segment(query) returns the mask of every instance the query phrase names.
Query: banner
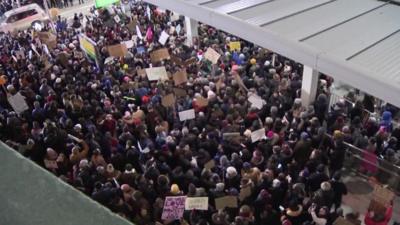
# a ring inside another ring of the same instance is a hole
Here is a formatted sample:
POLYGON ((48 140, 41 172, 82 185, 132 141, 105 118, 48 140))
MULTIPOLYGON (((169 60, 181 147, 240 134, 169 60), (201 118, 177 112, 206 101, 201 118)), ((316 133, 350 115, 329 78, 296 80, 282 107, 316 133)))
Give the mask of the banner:
POLYGON ((190 197, 186 198, 185 206, 185 210, 208 210, 208 197, 190 197))
POLYGON ((195 118, 195 113, 194 109, 192 109, 188 110, 179 112, 179 115, 180 121, 190 120, 195 118))
POLYGON ((154 67, 145 69, 147 77, 149 81, 167 80, 168 80, 168 76, 166 70, 167 69, 164 66, 160 67, 154 67))
POLYGON ((186 196, 179 196, 175 197, 167 196, 165 200, 163 210, 161 219, 164 220, 178 220, 182 218, 184 213, 185 207, 186 196))

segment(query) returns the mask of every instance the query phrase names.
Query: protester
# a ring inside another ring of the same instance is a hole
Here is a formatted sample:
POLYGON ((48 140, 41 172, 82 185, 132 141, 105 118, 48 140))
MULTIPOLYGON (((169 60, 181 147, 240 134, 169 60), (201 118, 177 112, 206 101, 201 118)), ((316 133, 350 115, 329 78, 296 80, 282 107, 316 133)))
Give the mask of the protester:
MULTIPOLYGON (((379 148, 391 162, 396 162, 393 153, 399 144, 393 139, 389 149, 385 145, 392 129, 392 115, 384 114, 382 123, 360 124, 358 108, 338 102, 328 114, 329 78, 321 79, 316 102, 310 107, 303 107, 300 97, 301 89, 302 65, 206 25, 200 24, 198 38, 188 47, 183 18, 172 19, 175 14, 135 1, 123 7, 112 6, 113 10, 99 9, 86 16, 87 20, 84 24, 80 15, 75 14, 72 25, 60 16, 56 22, 56 45, 52 44, 32 31, 2 34, 0 40, 2 46, 0 59, 4 85, 0 98, 2 108, 0 120, 0 138, 29 158, 100 203, 136 224, 224 224, 274 224, 297 225, 314 223, 319 225, 332 224, 336 214, 330 212, 331 205, 340 208, 342 196, 348 192, 340 179, 340 173, 344 165, 346 148, 345 141, 361 143, 364 136, 370 140, 369 153, 379 148), (208 197, 207 210, 186 210, 179 219, 162 219, 166 198, 171 197, 208 197), (96 43, 95 59, 80 48, 81 33, 96 43), (133 45, 128 48, 124 57, 112 56, 110 46, 131 41, 133 45), (163 66, 168 73, 167 78, 149 80, 148 68, 163 66), (22 95, 28 109, 20 111, 7 100, 18 93, 22 95), (231 196, 238 200, 237 207, 217 208, 219 198, 231 196), (169 58, 157 60, 150 56, 155 50, 168 49, 169 58), (182 112, 194 108, 194 117, 182 121, 182 112), (207 57, 209 47, 221 56, 214 62, 207 57), (375 124, 382 132, 379 146, 371 137, 376 135, 375 124), (187 77, 180 83, 175 80, 178 71, 186 71, 187 77), (170 35, 164 45, 159 41, 162 31, 170 35), (231 49, 231 42, 240 42, 240 49, 231 49), (168 95, 173 97, 172 103, 165 103, 168 95), (326 131, 333 133, 333 138, 325 135, 326 131)), ((376 171, 367 167, 366 171, 376 171)))

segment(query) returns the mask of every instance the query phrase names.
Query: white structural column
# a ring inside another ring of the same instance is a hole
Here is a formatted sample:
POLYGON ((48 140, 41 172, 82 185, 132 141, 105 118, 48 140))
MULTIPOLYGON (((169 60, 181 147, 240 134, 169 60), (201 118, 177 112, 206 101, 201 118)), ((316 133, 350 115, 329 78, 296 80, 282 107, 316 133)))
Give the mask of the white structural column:
POLYGON ((302 87, 301 98, 303 107, 304 106, 308 106, 309 105, 315 100, 318 86, 319 74, 319 72, 305 65, 304 66, 303 72, 302 87))
POLYGON ((188 17, 185 17, 185 27, 186 31, 187 43, 190 47, 191 46, 193 45, 193 38, 197 38, 198 36, 198 21, 192 19, 188 17))

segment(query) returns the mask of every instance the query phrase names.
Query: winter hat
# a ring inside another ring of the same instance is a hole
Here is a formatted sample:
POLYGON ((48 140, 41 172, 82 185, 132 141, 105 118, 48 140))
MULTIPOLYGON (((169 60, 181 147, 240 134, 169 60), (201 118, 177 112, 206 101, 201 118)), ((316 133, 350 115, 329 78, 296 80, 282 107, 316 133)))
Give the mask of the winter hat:
POLYGON ((339 130, 335 130, 333 135, 334 137, 334 139, 341 139, 343 137, 343 133, 339 130))
POLYGON ((237 171, 236 168, 235 168, 231 166, 227 168, 226 171, 226 177, 228 178, 232 178, 236 176, 237 175, 237 171))
POLYGON ((87 159, 82 159, 79 164, 79 168, 82 168, 89 167, 89 163, 87 159))
POLYGON ((173 184, 172 183, 171 188, 170 190, 171 194, 176 195, 180 193, 180 190, 178 185, 177 184, 173 184))
POLYGON ((331 188, 331 184, 328 182, 322 182, 320 187, 322 187, 320 188, 324 191, 329 191, 331 188))
POLYGON ((280 187, 281 183, 279 179, 274 179, 272 185, 273 188, 277 188, 280 187))
POLYGON ((250 61, 251 64, 254 65, 255 65, 257 61, 256 60, 255 58, 252 58, 250 61))
POLYGON ((225 188, 225 184, 223 183, 217 183, 216 186, 216 191, 222 192, 225 188))
POLYGON ((106 171, 109 173, 113 173, 115 171, 113 166, 111 163, 107 165, 106 171))

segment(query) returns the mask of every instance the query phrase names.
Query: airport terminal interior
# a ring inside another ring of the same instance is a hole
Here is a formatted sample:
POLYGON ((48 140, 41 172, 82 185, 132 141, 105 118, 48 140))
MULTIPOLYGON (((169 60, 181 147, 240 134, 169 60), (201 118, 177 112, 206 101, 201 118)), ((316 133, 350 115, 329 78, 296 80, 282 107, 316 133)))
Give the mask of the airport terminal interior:
POLYGON ((130 225, 400 225, 400 0, 0 0, 0 225, 7 225, 130 225))

